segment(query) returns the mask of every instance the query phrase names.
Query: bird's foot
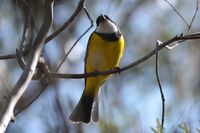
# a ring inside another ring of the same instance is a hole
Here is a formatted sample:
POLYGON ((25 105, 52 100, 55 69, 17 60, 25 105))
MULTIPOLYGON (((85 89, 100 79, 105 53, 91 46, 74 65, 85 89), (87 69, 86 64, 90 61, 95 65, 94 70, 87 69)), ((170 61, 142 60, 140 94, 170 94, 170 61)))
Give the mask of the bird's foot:
POLYGON ((114 71, 115 71, 115 75, 120 75, 121 69, 119 66, 111 69, 114 71))

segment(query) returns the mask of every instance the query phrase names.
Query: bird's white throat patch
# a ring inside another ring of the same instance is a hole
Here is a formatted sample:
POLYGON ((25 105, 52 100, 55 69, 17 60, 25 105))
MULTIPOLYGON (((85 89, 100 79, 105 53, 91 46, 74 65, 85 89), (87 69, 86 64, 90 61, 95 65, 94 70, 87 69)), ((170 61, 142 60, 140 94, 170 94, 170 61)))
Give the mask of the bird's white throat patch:
POLYGON ((106 21, 99 24, 96 30, 97 33, 117 33, 118 32, 118 28, 114 23, 109 20, 106 21))

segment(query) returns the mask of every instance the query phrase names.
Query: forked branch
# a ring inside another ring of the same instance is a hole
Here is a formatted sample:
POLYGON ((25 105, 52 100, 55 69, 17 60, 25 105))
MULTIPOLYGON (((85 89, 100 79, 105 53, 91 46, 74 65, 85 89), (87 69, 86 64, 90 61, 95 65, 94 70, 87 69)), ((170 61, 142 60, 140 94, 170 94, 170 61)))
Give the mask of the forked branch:
POLYGON ((22 74, 19 79, 15 85, 6 102, 2 112, 1 111, 0 120, 0 133, 4 133, 8 125, 13 118, 14 115, 13 114, 14 108, 17 102, 23 94, 25 91, 34 73, 38 60, 44 45, 45 40, 47 36, 49 30, 52 24, 53 16, 53 6, 54 0, 46 0, 45 3, 45 10, 44 8, 45 13, 42 27, 41 27, 39 32, 35 40, 28 56, 27 63, 22 74))

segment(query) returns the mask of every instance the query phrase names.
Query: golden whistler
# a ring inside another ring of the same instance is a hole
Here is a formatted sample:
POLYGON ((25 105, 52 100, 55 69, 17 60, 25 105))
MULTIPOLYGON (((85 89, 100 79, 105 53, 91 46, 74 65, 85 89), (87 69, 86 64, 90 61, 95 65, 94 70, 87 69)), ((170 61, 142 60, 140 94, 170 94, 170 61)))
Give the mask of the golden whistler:
MULTIPOLYGON (((119 29, 113 21, 106 15, 100 15, 97 19, 96 21, 97 27, 96 29, 91 35, 88 42, 86 54, 85 59, 85 73, 93 72, 98 71, 103 71, 112 69, 118 67, 121 58, 124 50, 124 39, 119 29)), ((98 115, 98 93, 101 86, 104 82, 107 79, 112 75, 107 75, 105 76, 91 77, 85 78, 85 87, 82 95, 79 101, 79 102, 72 113, 69 118, 73 122, 89 123, 91 119, 91 115, 92 117, 92 121, 97 122, 99 118, 98 115)))

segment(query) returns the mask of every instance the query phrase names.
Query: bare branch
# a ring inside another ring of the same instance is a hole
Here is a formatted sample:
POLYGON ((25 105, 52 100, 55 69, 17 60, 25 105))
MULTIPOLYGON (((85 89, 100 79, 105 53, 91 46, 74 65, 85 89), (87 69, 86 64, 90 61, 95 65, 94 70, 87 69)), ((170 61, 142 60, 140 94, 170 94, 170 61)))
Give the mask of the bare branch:
POLYGON ((26 62, 23 57, 21 52, 17 49, 16 50, 16 55, 17 57, 16 58, 18 63, 22 70, 23 68, 23 71, 26 65, 26 62))
POLYGON ((185 35, 181 34, 180 36, 176 36, 169 40, 163 43, 156 48, 151 51, 147 54, 141 58, 128 65, 118 69, 113 69, 104 71, 94 72, 82 74, 64 74, 52 72, 51 71, 48 75, 49 78, 65 78, 78 79, 88 77, 92 77, 96 76, 107 75, 116 73, 120 73, 127 70, 132 68, 141 63, 145 61, 152 56, 158 51, 165 47, 165 46, 177 41, 185 40, 189 40, 200 39, 200 33, 198 32, 196 33, 187 34, 185 35))
POLYGON ((67 57, 71 52, 73 49, 84 35, 93 27, 93 21, 90 16, 86 8, 85 7, 83 8, 85 13, 86 13, 87 16, 90 21, 91 24, 89 28, 88 26, 88 28, 76 41, 72 46, 69 51, 65 54, 64 58, 62 59, 60 64, 58 66, 56 70, 57 72, 62 65, 67 57))
POLYGON ((63 110, 61 102, 59 98, 60 98, 59 95, 59 87, 58 89, 57 84, 55 90, 54 88, 55 93, 55 97, 56 103, 55 104, 57 113, 60 117, 60 121, 61 120, 63 124, 59 125, 62 126, 63 126, 63 132, 66 133, 70 132, 69 129, 67 121, 66 123, 66 118, 64 114, 65 114, 63 110))
POLYGON ((45 3, 45 10, 44 21, 42 26, 34 42, 30 52, 28 58, 27 64, 23 72, 13 89, 7 100, 4 109, 3 107, 3 112, 1 112, 0 119, 0 133, 6 132, 5 131, 8 125, 14 116, 13 112, 14 110, 14 108, 17 102, 23 94, 27 87, 34 73, 38 60, 44 45, 45 40, 47 36, 49 30, 52 24, 53 14, 53 6, 54 0, 46 0, 45 3))
POLYGON ((169 5, 175 12, 184 22, 187 26, 188 28, 189 26, 189 24, 185 19, 177 10, 168 0, 164 0, 168 5, 169 3, 169 5))
POLYGON ((0 60, 15 59, 16 58, 16 54, 10 54, 8 55, 4 55, 0 56, 0 60))
MULTIPOLYGON (((162 109, 161 124, 162 128, 161 129, 161 133, 165 132, 164 131, 164 125, 165 111, 165 99, 161 83, 159 75, 159 53, 157 50, 156 55, 156 66, 155 64, 156 68, 155 66, 156 76, 157 80, 161 96, 162 104, 162 109)), ((157 47, 162 44, 161 42, 157 41, 156 46, 157 47)))

